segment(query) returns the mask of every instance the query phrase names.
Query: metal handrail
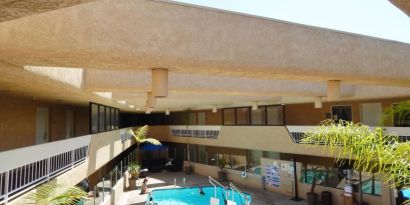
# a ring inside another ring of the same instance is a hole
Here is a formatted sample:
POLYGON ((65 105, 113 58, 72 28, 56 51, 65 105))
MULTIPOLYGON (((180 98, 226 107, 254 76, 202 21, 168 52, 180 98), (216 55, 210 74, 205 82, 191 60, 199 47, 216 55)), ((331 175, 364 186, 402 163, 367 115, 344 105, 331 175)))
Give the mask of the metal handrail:
POLYGON ((232 191, 232 201, 234 201, 234 191, 238 192, 240 196, 241 195, 244 198, 245 202, 246 205, 250 205, 249 200, 246 196, 247 195, 244 195, 242 191, 239 190, 239 188, 237 188, 231 181, 229 185, 230 187, 230 188, 232 191))
POLYGON ((216 199, 216 187, 218 186, 224 189, 226 193, 225 193, 227 197, 226 187, 224 186, 216 180, 214 179, 210 176, 209 177, 209 183, 213 185, 214 187, 214 194, 216 199))

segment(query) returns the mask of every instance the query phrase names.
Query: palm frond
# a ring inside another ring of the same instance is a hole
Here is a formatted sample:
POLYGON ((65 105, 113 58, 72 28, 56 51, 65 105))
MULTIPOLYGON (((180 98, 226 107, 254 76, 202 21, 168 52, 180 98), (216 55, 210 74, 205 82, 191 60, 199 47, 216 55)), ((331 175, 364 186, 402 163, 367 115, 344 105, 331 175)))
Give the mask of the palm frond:
POLYGON ((147 138, 143 140, 142 139, 141 143, 148 143, 156 145, 161 145, 161 142, 156 139, 152 138, 147 138))
POLYGON ((86 199, 87 193, 78 187, 59 184, 52 182, 50 182, 45 184, 38 187, 35 192, 29 193, 26 197, 27 200, 30 201, 29 204, 48 205, 58 205, 62 204, 67 205, 75 205, 80 199, 86 199))
POLYGON ((148 129, 148 125, 144 125, 146 126, 141 127, 134 131, 134 138, 135 138, 137 142, 139 142, 145 139, 146 137, 146 136, 148 129))
POLYGON ((311 130, 305 133, 305 137, 301 142, 315 146, 320 146, 324 152, 327 152, 334 157, 337 163, 342 163, 347 160, 353 163, 353 169, 361 171, 370 172, 383 175, 384 182, 393 181, 395 186, 410 186, 410 142, 404 143, 400 143, 397 135, 385 135, 382 128, 379 127, 373 130, 367 126, 350 122, 340 122, 336 123, 330 120, 328 120, 311 130))
POLYGON ((399 122, 404 120, 407 119, 408 116, 410 116, 410 100, 406 100, 408 101, 403 101, 396 104, 392 105, 388 107, 383 110, 382 116, 379 123, 381 127, 382 126, 383 126, 386 121, 392 121, 396 118, 399 122))

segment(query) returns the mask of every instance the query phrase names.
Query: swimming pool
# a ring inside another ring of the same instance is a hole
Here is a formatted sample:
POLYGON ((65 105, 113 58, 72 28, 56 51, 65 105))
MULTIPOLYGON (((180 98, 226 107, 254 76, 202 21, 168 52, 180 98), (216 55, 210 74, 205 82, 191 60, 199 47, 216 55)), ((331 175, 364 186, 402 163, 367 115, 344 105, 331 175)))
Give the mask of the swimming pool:
MULTIPOLYGON (((210 205, 210 198, 214 196, 215 192, 213 186, 202 187, 205 195, 199 195, 199 187, 182 188, 153 190, 151 195, 155 203, 159 205, 210 205)), ((226 197, 225 192, 221 187, 217 187, 217 198, 219 199, 220 205, 225 205, 224 201, 226 197)), ((245 199, 236 192, 234 192, 234 201, 239 205, 245 205, 245 199)), ((232 200, 232 190, 228 190, 229 200, 232 200)), ((245 193, 245 194, 251 202, 251 196, 245 193)))

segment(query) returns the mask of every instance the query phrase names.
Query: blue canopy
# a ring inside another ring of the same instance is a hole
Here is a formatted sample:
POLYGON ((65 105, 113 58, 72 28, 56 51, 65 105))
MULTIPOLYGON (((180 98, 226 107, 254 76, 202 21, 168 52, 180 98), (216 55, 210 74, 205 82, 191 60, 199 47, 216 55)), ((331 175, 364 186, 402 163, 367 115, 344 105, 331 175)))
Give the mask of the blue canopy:
POLYGON ((164 149, 167 147, 164 145, 156 145, 148 143, 145 143, 140 146, 140 150, 147 151, 152 151, 164 149))

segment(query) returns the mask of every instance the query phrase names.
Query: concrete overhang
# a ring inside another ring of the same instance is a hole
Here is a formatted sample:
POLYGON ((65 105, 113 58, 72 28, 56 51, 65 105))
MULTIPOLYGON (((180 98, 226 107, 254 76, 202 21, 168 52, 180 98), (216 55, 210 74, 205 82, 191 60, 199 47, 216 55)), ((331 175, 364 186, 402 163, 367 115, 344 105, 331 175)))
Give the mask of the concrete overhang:
POLYGON ((0 3, 0 22, 7 21, 28 16, 59 9, 83 3, 94 1, 95 0, 51 0, 53 1, 47 0, 2 0, 0 3))
POLYGON ((149 68, 162 67, 174 72, 193 73, 204 75, 214 75, 258 78, 265 79, 290 79, 320 81, 336 79, 352 83, 410 86, 410 45, 396 42, 301 25, 280 21, 171 3, 143 0, 136 1, 128 0, 101 0, 6 22, 0 23, 0 59, 16 65, 25 65, 29 64, 53 66, 107 69, 143 70, 149 68))

